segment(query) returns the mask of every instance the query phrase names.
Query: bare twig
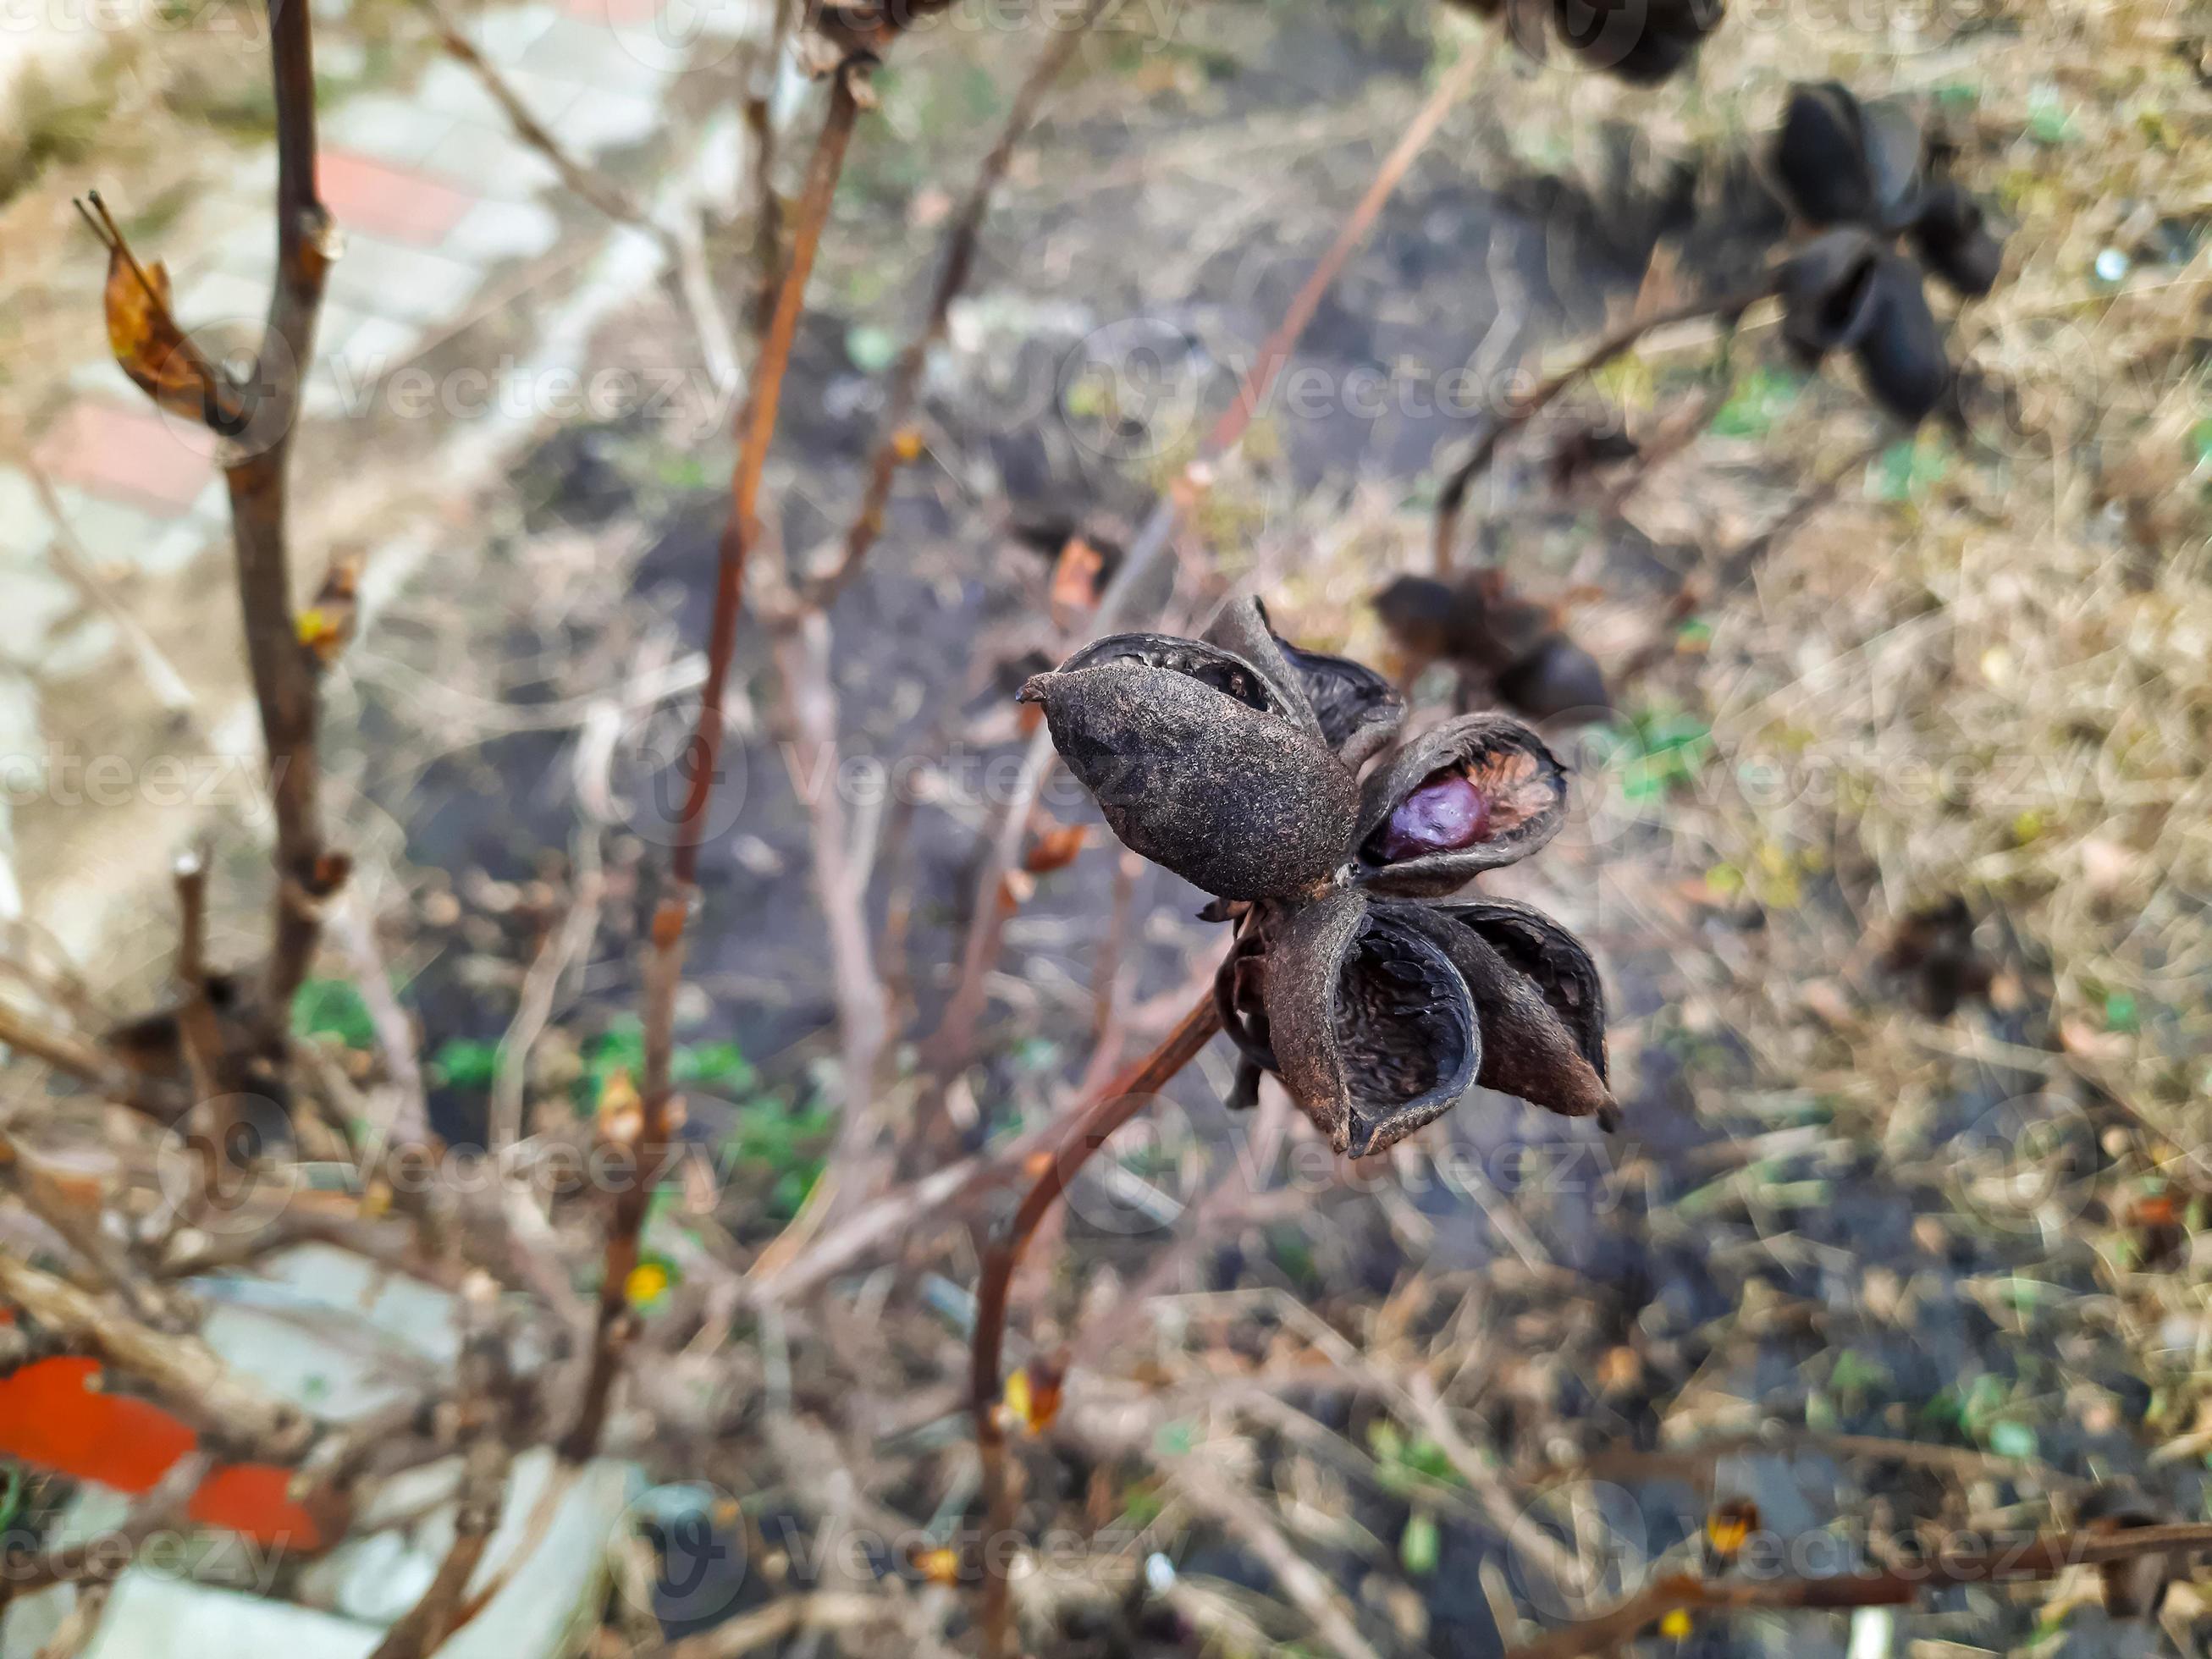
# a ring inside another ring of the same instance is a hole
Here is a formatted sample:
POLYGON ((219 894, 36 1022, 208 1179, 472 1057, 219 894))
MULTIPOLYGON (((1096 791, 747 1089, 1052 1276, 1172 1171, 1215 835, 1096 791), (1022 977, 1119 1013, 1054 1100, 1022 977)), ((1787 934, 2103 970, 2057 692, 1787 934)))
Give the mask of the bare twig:
POLYGON ((1155 1049, 1106 1090, 1077 1109, 1009 1224, 984 1247, 971 1348, 970 1406, 982 1467, 982 1486, 988 1517, 983 1554, 982 1624, 986 1659, 1000 1659, 1014 1650, 1005 1557, 997 1542, 1012 1531, 1017 1518, 1018 1494, 1008 1467, 1006 1426, 1000 1413, 1000 1367, 1012 1279, 1030 1238, 1073 1176, 1116 1130, 1139 1114, 1221 1029, 1215 1000, 1210 992, 1196 1002, 1155 1049))
POLYGON ((84 1346, 118 1370, 143 1382, 186 1419, 222 1443, 240 1446, 271 1461, 288 1463, 307 1447, 313 1423, 294 1405, 264 1393, 258 1385, 228 1368, 197 1338, 157 1331, 65 1281, 0 1252, 0 1298, 21 1310, 49 1333, 84 1346))
POLYGON ((530 1057, 551 1015, 559 988, 572 965, 587 951, 597 929, 602 889, 599 830, 586 825, 577 836, 579 853, 568 911, 558 931, 540 948, 526 974, 516 1012, 498 1046, 489 1106, 490 1150, 495 1157, 520 1139, 530 1057))
POLYGON ((1599 337, 1562 369, 1492 416, 1465 458, 1454 469, 1438 495, 1432 538, 1432 559, 1437 575, 1449 574, 1453 567, 1457 521, 1471 487, 1489 465, 1500 444, 1566 391, 1659 329, 1706 317, 1734 318, 1772 293, 1778 276, 1769 272, 1755 287, 1717 298, 1702 297, 1633 317, 1599 337))
POLYGON ((280 1057, 293 994, 305 978, 319 936, 323 903, 343 880, 345 864, 325 850, 319 805, 318 659, 299 638, 295 614, 287 517, 289 460, 326 279, 338 243, 335 225, 318 196, 311 7, 294 0, 270 0, 277 130, 277 269, 266 326, 250 383, 255 398, 240 448, 226 465, 247 653, 263 728, 276 827, 275 920, 260 1017, 262 1042, 272 1057, 280 1057))
POLYGON ((115 1291, 128 1305, 135 1316, 154 1327, 169 1327, 173 1322, 173 1312, 161 1292, 142 1277, 122 1249, 103 1232, 97 1202, 90 1208, 76 1200, 57 1173, 19 1143, 4 1127, 0 1127, 0 1189, 12 1192, 26 1208, 59 1237, 82 1261, 94 1285, 115 1291))
POLYGON ((816 602, 825 603, 851 580, 884 527, 884 516, 929 352, 945 336, 950 308, 969 279, 990 199, 1004 179, 1016 147, 1035 122, 1042 101, 1067 65, 1108 0, 1087 0, 1072 25, 1060 25, 1017 92, 996 142, 954 213, 941 243, 936 276, 923 324, 894 365, 860 505, 848 527, 840 562, 815 587, 816 602))
POLYGON ((576 1421, 562 1442, 562 1455, 575 1462, 592 1455, 602 1436, 613 1384, 635 1328, 628 1301, 628 1279, 638 1260, 640 1234, 672 1131, 674 1008, 684 959, 684 933, 696 892, 698 860, 725 735, 724 700, 743 603, 746 556, 758 538, 757 504, 763 471, 808 281, 859 112, 856 64, 838 70, 798 212, 793 252, 739 423, 740 447, 732 482, 732 500, 719 544, 718 573, 701 711, 685 756, 690 784, 676 830, 669 894, 661 900, 652 921, 643 994, 645 1072, 635 1170, 616 1200, 606 1237, 592 1349, 576 1421))
POLYGON ((21 1052, 78 1079, 105 1097, 167 1124, 175 1119, 186 1103, 179 1097, 167 1097, 131 1076, 98 1049, 74 1035, 48 1027, 21 1010, 0 1001, 0 1046, 21 1052))
POLYGON ((480 1277, 464 1293, 463 1306, 472 1324, 459 1365, 457 1405, 462 1417, 463 1467, 453 1542, 420 1601, 392 1626, 369 1659, 428 1659, 465 1620, 464 1597, 500 1520, 514 1452, 509 1429, 515 1415, 511 1397, 514 1383, 505 1337, 497 1322, 495 1286, 480 1277))
POLYGON ((709 1632, 684 1638, 659 1650, 665 1659, 734 1659, 772 1647, 800 1632, 848 1631, 896 1621, 902 1613, 897 1602, 881 1594, 816 1591, 784 1596, 766 1606, 738 1615, 709 1632))
POLYGON ((757 269, 753 288, 744 311, 750 330, 757 337, 765 333, 774 311, 779 275, 783 266, 783 204, 774 182, 778 137, 773 116, 774 94, 788 41, 796 0, 772 0, 773 15, 769 37, 757 60, 750 66, 749 86, 741 103, 741 117, 750 140, 750 185, 753 201, 753 252, 757 269))
POLYGON ((1674 1611, 1729 1611, 1744 1608, 1829 1609, 1912 1605, 1927 1591, 1972 1584, 2047 1580, 2072 1569, 2160 1556, 2180 1556, 2212 1548, 2212 1523, 2081 1531, 2010 1542, 1966 1534, 1952 1534, 1923 1559, 1880 1571, 1822 1577, 1729 1578, 1711 1581, 1684 1575, 1663 1577, 1629 1600, 1568 1630, 1556 1631, 1512 1650, 1507 1659, 1575 1659, 1611 1651, 1674 1611))
POLYGON ((878 1064, 888 1034, 888 996, 875 969, 866 915, 867 881, 851 868, 848 824, 836 783, 838 764, 836 707, 828 617, 819 610, 808 610, 789 627, 777 629, 775 649, 782 693, 797 751, 795 776, 815 781, 805 802, 811 818, 810 855, 817 897, 826 919, 843 1072, 844 1109, 831 1169, 853 1167, 866 1149, 873 1125, 872 1103, 878 1064))
POLYGON ((228 1085, 230 1067, 222 1035, 209 996, 204 948, 206 899, 206 857, 196 848, 179 856, 173 871, 179 923, 174 971, 179 1000, 176 1016, 181 1046, 195 1097, 188 1121, 198 1177, 198 1188, 179 1208, 178 1219, 188 1223, 198 1219, 210 1202, 218 1200, 223 1189, 227 1160, 235 1149, 236 1119, 228 1085))
POLYGON ((473 73, 488 94, 498 105, 518 137, 547 160, 568 190, 611 219, 649 229, 654 228, 643 206, 621 184, 572 156, 556 137, 538 120, 504 78, 434 0, 414 0, 445 51, 473 73))
POLYGON ((175 717, 187 717, 195 711, 195 701, 189 687, 135 614, 94 566, 45 469, 27 457, 19 457, 17 465, 29 479, 56 531, 46 551, 58 569, 113 623, 164 713, 175 717))

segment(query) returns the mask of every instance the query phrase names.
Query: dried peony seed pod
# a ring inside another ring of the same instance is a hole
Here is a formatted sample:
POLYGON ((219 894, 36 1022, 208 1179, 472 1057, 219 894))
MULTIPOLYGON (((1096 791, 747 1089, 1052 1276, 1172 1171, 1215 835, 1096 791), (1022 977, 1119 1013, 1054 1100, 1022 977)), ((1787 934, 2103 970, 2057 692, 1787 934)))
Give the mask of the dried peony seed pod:
POLYGON ((1553 633, 1533 652, 1497 678, 1498 693, 1506 704, 1530 720, 1543 721, 1571 718, 1586 721, 1603 718, 1610 710, 1609 696, 1600 665, 1589 653, 1563 634, 1553 633))
POLYGON ((1839 82, 1798 84, 1765 156, 1769 183, 1794 218, 1814 228, 1851 224, 1888 232, 1902 228, 1917 193, 1925 143, 1920 125, 1909 111, 1892 103, 1863 104, 1839 82))
POLYGON ((1458 653, 1455 624, 1460 603, 1452 586, 1431 578, 1407 575, 1398 577, 1376 594, 1371 603, 1397 648, 1419 665, 1458 653))
POLYGON ((1882 250, 1872 234, 1855 227, 1826 232, 1793 255, 1783 268, 1779 289, 1784 312, 1782 332, 1795 354, 1808 365, 1816 364, 1827 352, 1854 347, 1872 325, 1875 307, 1875 279, 1882 250))
POLYGON ((1419 737, 1366 780, 1358 820, 1358 879, 1377 892, 1432 897, 1455 891, 1479 872, 1516 861, 1548 842, 1565 820, 1565 781, 1559 763, 1533 731, 1510 717, 1486 714, 1449 721, 1419 737))
POLYGON ((1274 633, 1260 601, 1247 597, 1225 606, 1206 634, 1206 640, 1259 666, 1291 695, 1312 721, 1322 741, 1347 767, 1356 769, 1389 742, 1404 718, 1403 699, 1384 678, 1351 659, 1294 647, 1274 633))
POLYGON ((1424 907, 1431 933, 1446 949, 1474 999, 1482 1044, 1478 1082, 1565 1115, 1607 1115, 1614 1105, 1608 1089, 1602 989, 1595 965, 1580 941, 1565 927, 1528 906, 1504 900, 1480 899, 1424 907))
POLYGON ((1553 25, 1564 43, 1584 61, 1633 84, 1655 85, 1680 71, 1719 22, 1724 8, 1714 0, 1553 0, 1553 25))
POLYGON ((1322 744, 1310 714, 1252 663, 1214 646, 1157 635, 1128 635, 1102 640, 1079 652, 1058 671, 1034 677, 1022 689, 1021 700, 1042 703, 1055 747, 1125 845, 1219 897, 1245 899, 1304 893, 1321 884, 1345 862, 1358 810, 1354 775, 1322 744))
POLYGON ((1390 743, 1404 719, 1403 698, 1383 677, 1348 659, 1302 649, 1279 640, 1277 643, 1320 724, 1323 738, 1346 767, 1355 769, 1390 743))
POLYGON ((1978 298, 1991 291, 2002 268, 2003 244, 1986 228, 1985 216, 1979 204, 1954 184, 1946 183, 1933 187, 1923 198, 1910 228, 1911 240, 1922 262, 1958 294, 1978 298))
POLYGON ((1276 933, 1267 945, 1266 1016, 1284 1082, 1294 1101, 1338 1152, 1357 1158, 1383 1150, 1446 1111, 1473 1083, 1480 1058, 1480 1038, 1469 990, 1441 945, 1426 932, 1418 906, 1379 902, 1350 888, 1270 919, 1276 933))
POLYGON ((1917 423, 1936 410, 1951 386, 1952 375, 1941 331, 1929 307, 1918 268, 1900 256, 1886 252, 1881 257, 1874 279, 1872 312, 1869 325, 1854 347, 1855 355, 1870 392, 1890 412, 1908 423, 1917 423))

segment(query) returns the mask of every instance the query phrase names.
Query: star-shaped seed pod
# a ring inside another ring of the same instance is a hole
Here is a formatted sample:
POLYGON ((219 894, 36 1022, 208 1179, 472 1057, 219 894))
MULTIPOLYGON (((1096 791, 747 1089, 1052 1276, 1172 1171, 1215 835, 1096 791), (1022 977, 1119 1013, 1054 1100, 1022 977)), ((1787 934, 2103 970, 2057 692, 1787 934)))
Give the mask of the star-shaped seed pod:
POLYGON ((1405 711, 1389 682, 1358 663, 1291 646, 1274 635, 1257 602, 1231 605, 1204 640, 1136 633, 1102 639, 1024 686, 1021 699, 1042 705, 1055 748, 1125 844, 1217 896, 1207 914, 1236 922, 1237 938, 1215 982, 1222 1023, 1243 1054, 1231 1104, 1250 1104, 1262 1073, 1273 1073, 1339 1153, 1379 1152, 1440 1115, 1478 1081, 1567 1115, 1609 1115, 1601 987, 1588 952, 1568 930, 1523 905, 1461 893, 1480 873, 1524 858, 1556 836, 1566 816, 1562 767, 1530 728, 1501 714, 1463 716, 1393 748, 1405 711))
POLYGON ((1703 41, 1718 26, 1724 9, 1723 0, 1455 0, 1458 3, 1487 19, 1504 18, 1508 33, 1519 48, 1539 61, 1546 58, 1553 34, 1584 63, 1634 85, 1654 85, 1685 69, 1703 41))
POLYGON ((1797 223, 1823 232, 1786 262, 1782 276, 1785 337, 1809 367, 1833 349, 1852 352, 1872 394, 1898 417, 1916 423, 1942 404, 1953 385, 1953 372, 1924 290, 1923 271, 1931 272, 1963 297, 1979 297, 1991 290, 2002 266, 2002 247, 1978 204, 1954 183, 1926 179, 1926 143, 1920 125, 1907 111, 1891 104, 1863 104, 1838 82, 1798 85, 1766 153, 1766 173, 1776 193, 1797 223), (1913 257, 1898 252, 1900 238, 1913 257))

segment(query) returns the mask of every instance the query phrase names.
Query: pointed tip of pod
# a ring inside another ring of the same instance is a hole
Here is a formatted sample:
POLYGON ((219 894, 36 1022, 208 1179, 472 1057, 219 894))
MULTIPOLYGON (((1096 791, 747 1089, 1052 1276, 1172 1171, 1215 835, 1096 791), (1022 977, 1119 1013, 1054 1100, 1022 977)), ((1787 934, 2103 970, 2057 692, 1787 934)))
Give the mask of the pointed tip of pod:
POLYGON ((1020 704, 1042 704, 1046 702, 1049 685, 1058 678, 1057 672, 1048 672, 1033 675, 1026 679, 1016 695, 1015 701, 1020 704))

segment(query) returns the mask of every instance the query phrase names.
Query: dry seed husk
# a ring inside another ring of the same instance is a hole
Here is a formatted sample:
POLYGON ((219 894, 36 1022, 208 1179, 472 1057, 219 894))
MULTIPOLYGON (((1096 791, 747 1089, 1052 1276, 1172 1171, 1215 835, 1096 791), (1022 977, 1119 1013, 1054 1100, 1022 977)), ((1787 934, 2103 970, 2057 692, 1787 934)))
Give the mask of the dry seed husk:
POLYGON ((1955 184, 1946 183, 1935 187, 1923 198, 1911 229, 1911 241, 1924 264, 1957 293, 1966 297, 1979 297, 1990 292, 2002 271, 2003 244, 1986 228, 1985 216, 1978 204, 1955 184))
POLYGON ((1779 289, 1784 308, 1783 331, 1785 340, 1802 362, 1815 363, 1828 352, 1856 346, 1872 325, 1876 307, 1876 278, 1881 261, 1880 246, 1869 234, 1855 227, 1826 232, 1806 245, 1784 267, 1779 289))
POLYGON ((1474 1080, 1482 1056, 1474 1004, 1447 951, 1413 906, 1373 901, 1357 889, 1346 889, 1286 915, 1267 951, 1267 1019, 1281 1077, 1293 1099, 1338 1152, 1357 1157, 1383 1150, 1449 1109, 1474 1080))
POLYGON ((1206 641, 1258 666, 1303 706, 1324 743, 1353 769, 1389 742, 1403 720, 1403 702, 1387 679, 1354 661, 1295 647, 1273 632, 1263 605, 1255 598, 1243 598, 1224 606, 1206 634, 1206 641))
POLYGON ((1870 324, 1853 350, 1870 392, 1894 416, 1915 424, 1937 409, 1950 385, 1951 373, 1942 334, 1927 301, 1920 272, 1912 263, 1896 254, 1882 254, 1875 277, 1874 310, 1870 324))
POLYGON ((1591 64, 1631 83, 1648 85, 1665 80, 1680 70, 1719 19, 1721 7, 1698 0, 1648 0, 1641 6, 1622 6, 1609 0, 1554 0, 1553 23, 1569 49, 1591 64))
POLYGON ((1313 710, 1325 741, 1347 767, 1356 769, 1389 744, 1404 719, 1404 704, 1396 690, 1382 676, 1354 661, 1330 654, 1307 651, 1278 640, 1276 644, 1313 710))
POLYGON ((1475 933, 1512 968, 1532 981, 1574 1041, 1575 1046, 1601 1082, 1608 1079, 1603 989, 1595 963, 1579 939, 1562 924, 1532 907, 1512 901, 1484 897, 1434 904, 1432 912, 1475 933))
POLYGON ((1838 82, 1801 84, 1794 88, 1782 121, 1766 151, 1771 183, 1795 218, 1815 227, 1868 222, 1874 216, 1873 186, 1865 163, 1860 111, 1856 99, 1838 82))
MULTIPOLYGON (((1358 809, 1353 776, 1300 723, 1223 691, 1207 681, 1126 653, 1091 665, 1034 677, 1023 690, 1024 700, 1042 702, 1055 748, 1072 772, 1096 798, 1111 829, 1128 848, 1221 898, 1248 899, 1309 892, 1343 865, 1358 809)), ((1209 673, 1222 660, 1241 669, 1240 687, 1256 696, 1267 680, 1238 659, 1190 641, 1167 641, 1198 651, 1209 673)))
POLYGON ((1614 1103, 1605 1082, 1602 1005, 1595 972, 1577 941, 1544 918, 1542 929, 1534 928, 1523 907, 1507 907, 1520 915, 1480 907, 1413 907, 1421 927, 1446 951, 1474 999, 1480 1036, 1480 1061, 1476 1081, 1564 1115, 1585 1117, 1605 1110, 1614 1103))
POLYGON ((1255 710, 1297 721, 1302 713, 1289 685, 1288 676, 1279 669, 1216 642, 1149 632, 1104 636, 1080 648, 1060 665, 1058 672, 1070 673, 1115 662, 1133 662, 1187 676, 1255 710))
POLYGON ((1370 775, 1363 789, 1356 837, 1360 851, 1357 877, 1374 891, 1410 896, 1439 896, 1455 891, 1479 872, 1516 861, 1542 846, 1557 833, 1565 818, 1565 787, 1560 764, 1534 732, 1519 720, 1498 714, 1477 714, 1448 721, 1421 735, 1370 775), (1404 799, 1437 775, 1456 769, 1466 775, 1482 795, 1490 812, 1486 838, 1462 849, 1431 853, 1385 865, 1367 851, 1371 839, 1404 799))

